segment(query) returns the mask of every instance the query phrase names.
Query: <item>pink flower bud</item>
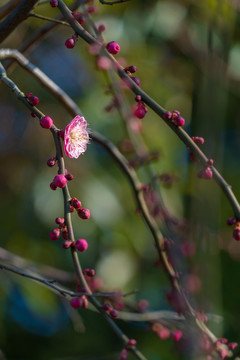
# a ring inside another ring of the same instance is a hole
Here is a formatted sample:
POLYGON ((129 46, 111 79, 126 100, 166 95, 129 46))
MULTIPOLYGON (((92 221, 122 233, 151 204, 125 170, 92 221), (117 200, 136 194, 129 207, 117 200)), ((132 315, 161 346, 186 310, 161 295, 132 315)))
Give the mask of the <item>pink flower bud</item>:
POLYGON ((132 76, 131 79, 139 86, 140 86, 140 82, 141 83, 139 78, 135 77, 132 76))
POLYGON ((237 221, 237 219, 235 218, 228 218, 227 223, 227 225, 231 226, 232 225, 236 223, 237 221))
POLYGON ((136 66, 132 65, 133 66, 129 66, 124 69, 126 72, 135 73, 137 70, 136 66))
POLYGON ((108 311, 111 309, 112 309, 110 304, 108 303, 106 303, 102 305, 102 309, 107 312, 108 311))
POLYGON ((204 144, 205 141, 203 137, 201 137, 195 136, 197 137, 192 137, 192 139, 197 145, 201 145, 204 144))
POLYGON ((163 327, 161 328, 157 331, 157 334, 161 340, 164 340, 169 338, 170 336, 170 332, 167 328, 163 327))
POLYGON ((56 175, 54 179, 54 183, 57 187, 62 188, 64 188, 67 182, 67 180, 65 176, 61 174, 60 175, 56 175))
POLYGON ((179 341, 182 337, 183 333, 182 335, 182 331, 178 330, 174 331, 172 335, 173 335, 173 339, 176 341, 179 341))
POLYGON ((80 209, 82 204, 81 203, 76 197, 75 197, 71 199, 71 206, 72 206, 76 209, 80 209))
POLYGON ((29 102, 32 106, 34 106, 38 105, 39 101, 39 100, 37 96, 33 96, 32 93, 30 93, 26 95, 27 98, 29 102))
POLYGON ((109 42, 107 45, 107 48, 108 52, 114 55, 118 53, 120 51, 120 47, 119 44, 114 41, 111 41, 113 42, 109 42))
POLYGON ((53 124, 53 120, 48 116, 44 117, 40 119, 40 123, 41 127, 46 128, 44 129, 49 129, 51 128, 53 124))
POLYGON ((83 271, 84 275, 91 277, 95 276, 95 270, 93 269, 86 269, 83 271))
POLYGON ((52 182, 50 183, 50 187, 52 190, 56 190, 57 188, 57 187, 54 182, 52 182))
POLYGON ((59 228, 57 228, 53 229, 50 233, 50 236, 51 240, 57 240, 60 236, 61 232, 59 228))
POLYGON ((104 24, 100 24, 98 27, 98 30, 101 34, 104 30, 105 31, 106 28, 104 24))
POLYGON ((65 46, 69 49, 71 49, 75 47, 76 41, 72 38, 70 38, 65 41, 65 46))
POLYGON ((170 120, 172 117, 172 113, 168 111, 166 111, 163 116, 165 118, 163 119, 170 120))
POLYGON ((129 349, 136 346, 137 342, 135 339, 129 339, 127 343, 126 344, 126 348, 129 349))
POLYGON ((83 209, 79 209, 78 212, 78 216, 82 219, 89 219, 90 217, 90 210, 85 208, 81 208, 83 209))
POLYGON ((234 350, 238 345, 238 343, 234 342, 228 344, 228 348, 231 350, 234 350))
POLYGON ((65 175, 66 179, 69 181, 73 180, 73 175, 69 173, 65 175))
POLYGON ((204 179, 210 179, 214 176, 213 175, 212 171, 210 167, 206 167, 206 168, 201 170, 197 175, 199 178, 204 179))
POLYGON ((77 309, 82 307, 83 303, 83 299, 82 301, 81 297, 77 297, 79 298, 75 298, 71 300, 70 304, 73 308, 77 309))
POLYGON ((56 224, 60 224, 58 225, 63 226, 65 223, 65 219, 60 217, 57 217, 55 220, 56 224))
POLYGON ((62 243, 62 247, 63 249, 67 249, 71 247, 73 243, 71 240, 67 240, 62 243))
POLYGON ((76 242, 76 247, 79 252, 83 252, 87 250, 88 246, 88 244, 86 240, 84 239, 78 239, 76 242))
POLYGON ((129 355, 129 354, 127 349, 123 349, 120 354, 119 360, 127 360, 129 355))
POLYGON ((117 310, 113 309, 109 312, 109 314, 112 318, 116 319, 118 316, 119 315, 117 310))
POLYGON ((176 116, 176 118, 175 116, 173 120, 175 124, 175 125, 179 127, 184 125, 185 124, 185 120, 180 116, 176 116))
POLYGON ((239 227, 235 227, 234 231, 233 232, 233 238, 238 241, 240 241, 240 228, 239 227))
POLYGON ((51 7, 57 7, 58 5, 58 0, 51 0, 50 3, 51 7))
POLYGON ((55 157, 51 157, 53 158, 48 159, 47 164, 47 166, 52 167, 54 166, 56 162, 56 158, 55 157))

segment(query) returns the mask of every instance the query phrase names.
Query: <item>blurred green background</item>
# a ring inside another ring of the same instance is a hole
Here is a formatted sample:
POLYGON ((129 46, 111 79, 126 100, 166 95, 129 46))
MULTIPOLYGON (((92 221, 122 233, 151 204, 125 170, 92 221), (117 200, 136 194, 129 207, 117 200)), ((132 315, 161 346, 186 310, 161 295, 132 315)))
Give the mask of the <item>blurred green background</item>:
MULTIPOLYGON (((124 58, 127 65, 136 65, 142 88, 167 110, 179 109, 186 122, 185 129, 192 136, 201 136, 206 139, 202 148, 232 187, 237 197, 240 198, 239 180, 240 126, 239 121, 240 81, 240 2, 224 0, 180 1, 132 0, 126 3, 113 6, 104 6, 96 2, 97 10, 91 17, 97 24, 104 23, 107 28, 103 35, 106 43, 113 40, 120 44, 121 50, 117 58, 124 58)), ((163 233, 175 241, 173 255, 177 269, 196 309, 222 316, 221 323, 209 322, 209 327, 220 337, 226 337, 231 341, 239 341, 240 298, 238 273, 240 254, 240 245, 232 237, 232 230, 226 226, 226 219, 233 216, 230 205, 213 180, 198 180, 197 173, 202 169, 198 163, 190 163, 188 150, 159 117, 150 110, 142 122, 142 133, 131 133, 131 137, 140 153, 159 151, 159 158, 149 166, 145 164, 135 168, 142 182, 150 185, 161 197, 169 214, 168 225, 163 220, 164 208, 156 218, 163 233), (186 242, 194 243, 196 251, 192 259, 184 259, 179 248, 186 242), (163 181, 151 181, 153 171, 156 175, 169 174, 176 180, 171 186, 163 181), (192 288, 187 282, 189 273, 194 275, 192 288)), ((143 297, 149 301, 151 310, 170 309, 165 295, 169 285, 162 268, 153 266, 157 256, 150 232, 138 214, 133 194, 127 179, 105 149, 91 141, 85 154, 77 160, 66 158, 66 167, 75 177, 69 185, 72 196, 78 197, 91 212, 91 219, 84 223, 73 213, 73 221, 76 238, 85 237, 89 242, 89 250, 80 257, 83 267, 94 267, 104 283, 103 290, 118 289, 127 292, 137 288, 140 292, 126 299, 132 307, 143 297)), ((45 131, 5 86, 1 84, 0 156, 1 160, 1 247, 35 263, 48 265, 74 273, 71 254, 61 249, 61 241, 51 242, 48 235, 57 216, 64 216, 61 190, 53 192, 48 186, 58 170, 46 166, 47 159, 55 155, 51 133, 45 131)), ((0 346, 7 359, 54 359, 69 360, 116 359, 122 348, 121 344, 101 317, 93 311, 81 310, 78 315, 64 302, 49 290, 16 275, 1 271, 0 292, 0 346)), ((72 97, 80 107, 91 129, 101 133, 122 149, 122 141, 129 138, 126 123, 117 110, 105 111, 112 99, 106 74, 98 70, 94 59, 83 40, 79 39, 75 48, 69 51, 64 45, 65 40, 74 34, 69 27, 57 26, 27 56, 72 97)), ((119 320, 118 324, 132 338, 136 338, 140 349, 149 360, 195 358, 187 347, 185 352, 170 339, 163 341, 143 323, 125 323, 119 320)), ((27 73, 16 65, 10 76, 25 93, 31 92, 40 98, 39 109, 53 118, 55 125, 62 129, 73 119, 56 100, 27 73)), ((17 49, 27 37, 44 24, 43 20, 28 17, 1 46, 17 49)), ((34 12, 53 17, 59 13, 47 3, 36 8, 34 12)), ((128 115, 134 102, 134 95, 124 90, 125 110, 128 115)), ((124 154, 131 162, 136 156, 135 151, 124 154)), ((119 80, 114 75, 114 84, 119 87, 119 80)), ((74 282, 69 285, 74 290, 74 282)))

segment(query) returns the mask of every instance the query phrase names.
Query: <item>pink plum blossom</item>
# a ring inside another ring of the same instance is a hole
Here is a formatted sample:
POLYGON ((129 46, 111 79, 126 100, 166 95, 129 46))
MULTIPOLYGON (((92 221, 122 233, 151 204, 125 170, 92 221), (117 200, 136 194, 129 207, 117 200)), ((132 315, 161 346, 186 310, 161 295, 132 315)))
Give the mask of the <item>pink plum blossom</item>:
POLYGON ((86 151, 87 145, 89 141, 89 135, 87 129, 87 123, 84 117, 77 115, 66 127, 64 134, 64 149, 67 156, 71 158, 77 158, 86 151))

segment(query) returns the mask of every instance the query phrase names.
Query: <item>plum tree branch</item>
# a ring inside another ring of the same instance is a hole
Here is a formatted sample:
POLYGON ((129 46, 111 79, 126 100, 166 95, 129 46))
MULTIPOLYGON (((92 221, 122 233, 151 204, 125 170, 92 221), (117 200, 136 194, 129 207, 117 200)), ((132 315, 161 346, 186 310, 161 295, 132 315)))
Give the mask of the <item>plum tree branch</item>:
POLYGON ((20 23, 26 19, 29 13, 37 2, 39 0, 22 0, 19 4, 5 20, 0 23, 0 43, 2 43, 13 31, 20 23))
MULTIPOLYGON (((128 75, 123 68, 111 54, 105 49, 103 44, 90 34, 72 17, 71 12, 65 4, 63 0, 59 0, 59 9, 62 13, 65 18, 72 26, 75 32, 84 40, 89 44, 96 44, 102 48, 102 54, 107 57, 111 60, 113 65, 113 69, 116 71, 120 78, 124 80, 127 85, 136 95, 140 95, 142 100, 158 115, 163 119, 163 120, 179 138, 186 146, 197 157, 204 167, 208 165, 208 158, 200 149, 182 127, 176 126, 172 121, 165 119, 164 115, 167 110, 161 106, 138 86, 128 75)), ((211 166, 213 177, 216 182, 221 188, 223 192, 227 198, 233 210, 235 217, 240 221, 240 205, 233 192, 230 186, 221 175, 214 166, 211 166)))

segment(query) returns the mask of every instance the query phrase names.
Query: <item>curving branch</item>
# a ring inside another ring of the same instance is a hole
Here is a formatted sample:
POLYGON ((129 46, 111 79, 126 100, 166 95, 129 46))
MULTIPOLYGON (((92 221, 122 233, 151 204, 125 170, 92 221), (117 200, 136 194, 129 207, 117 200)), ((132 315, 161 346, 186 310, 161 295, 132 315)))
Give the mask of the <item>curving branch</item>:
MULTIPOLYGON (((83 273, 82 269, 77 252, 75 248, 71 247, 71 252, 76 273, 77 277, 81 284, 86 290, 85 295, 90 296, 89 300, 92 304, 98 311, 103 317, 110 326, 115 333, 126 347, 127 342, 128 344, 129 338, 125 334, 102 308, 101 304, 98 300, 93 294, 87 283, 83 273)), ((45 116, 43 113, 29 103, 25 95, 17 86, 7 75, 6 71, 0 62, 0 79, 5 85, 9 87, 18 99, 40 119, 45 116)), ((69 234, 69 239, 74 243, 75 239, 71 219, 70 203, 71 197, 68 188, 67 183, 63 189, 62 189, 64 201, 64 215, 69 234)), ((50 130, 53 136, 57 154, 56 157, 58 161, 59 169, 59 174, 65 174, 65 165, 63 157, 59 134, 59 130, 53 124, 50 130)), ((145 356, 136 348, 138 347, 132 347, 130 351, 140 360, 147 360, 145 356)))
POLYGON ((0 43, 4 41, 14 30, 20 23, 26 19, 29 13, 33 8, 34 6, 38 1, 39 0, 22 0, 18 6, 16 8, 5 20, 0 23, 0 43))
MULTIPOLYGON (((112 61, 113 68, 130 89, 133 92, 137 95, 140 95, 142 99, 156 114, 160 116, 163 120, 179 138, 186 146, 189 150, 193 152, 196 157, 204 167, 208 165, 208 158, 200 149, 194 142, 184 129, 175 125, 172 121, 165 119, 164 115, 167 110, 161 106, 138 86, 128 75, 124 70, 124 69, 111 54, 110 55, 101 42, 100 42, 85 29, 72 17, 71 12, 65 4, 63 0, 59 0, 59 9, 62 13, 65 18, 72 26, 75 32, 84 40, 89 44, 96 44, 101 48, 102 54, 107 57, 112 61)), ((227 198, 233 210, 235 217, 240 221, 240 205, 233 192, 231 187, 225 180, 217 170, 214 166, 211 166, 213 177, 216 182, 221 188, 223 192, 227 198)))

